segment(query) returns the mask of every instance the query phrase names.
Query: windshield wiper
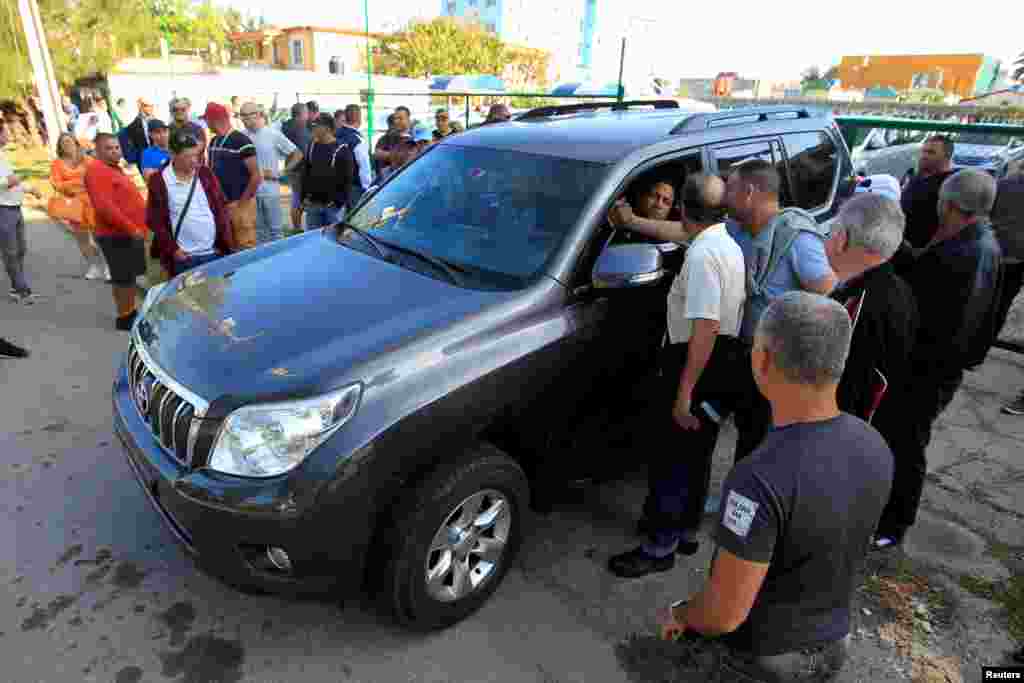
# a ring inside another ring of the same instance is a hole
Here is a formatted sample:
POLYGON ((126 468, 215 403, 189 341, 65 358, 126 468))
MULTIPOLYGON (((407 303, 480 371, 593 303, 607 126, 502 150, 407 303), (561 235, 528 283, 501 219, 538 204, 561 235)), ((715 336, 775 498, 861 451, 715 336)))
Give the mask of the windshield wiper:
POLYGON ((353 231, 360 236, 374 248, 383 260, 390 261, 390 258, 380 245, 377 239, 370 236, 368 232, 347 222, 342 222, 337 225, 344 229, 353 231))
POLYGON ((391 248, 412 255, 433 266, 438 270, 442 271, 450 280, 456 286, 463 287, 463 279, 459 272, 466 273, 466 269, 453 263, 429 254, 423 253, 413 249, 385 241, 380 242, 391 248))

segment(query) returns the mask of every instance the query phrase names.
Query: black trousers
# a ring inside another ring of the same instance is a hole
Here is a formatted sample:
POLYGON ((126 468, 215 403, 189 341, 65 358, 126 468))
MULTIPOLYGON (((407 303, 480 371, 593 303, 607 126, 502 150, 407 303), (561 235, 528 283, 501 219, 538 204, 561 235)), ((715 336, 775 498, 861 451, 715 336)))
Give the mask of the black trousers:
POLYGON ((735 412, 734 420, 738 433, 737 443, 734 455, 734 462, 738 462, 752 453, 761 443, 772 426, 772 413, 770 404, 757 387, 753 374, 749 347, 742 358, 742 398, 735 412))
POLYGON ((821 683, 834 680, 847 660, 850 646, 850 635, 840 640, 810 649, 771 656, 759 657, 727 649, 721 652, 718 662, 717 681, 721 683, 794 683, 801 681, 821 683))
POLYGON ((997 309, 996 332, 997 338, 1004 325, 1011 305, 1024 284, 1024 263, 1003 264, 1003 282, 1001 296, 997 309))
POLYGON ((879 535, 901 538, 915 522, 927 470, 926 450, 930 442, 934 422, 950 403, 963 380, 963 371, 944 377, 931 377, 923 366, 920 372, 911 373, 912 380, 885 398, 871 422, 890 446, 894 457, 894 479, 889 501, 883 511, 878 528, 879 535))
POLYGON ((709 484, 712 460, 720 426, 701 406, 706 401, 722 419, 733 412, 744 398, 741 365, 744 353, 741 343, 733 338, 720 336, 692 396, 691 413, 700 419, 700 429, 692 431, 684 430, 675 421, 672 414, 688 352, 688 344, 669 345, 663 349, 661 363, 661 401, 658 405, 659 414, 654 422, 660 441, 652 454, 649 469, 649 492, 643 510, 651 525, 651 544, 667 547, 679 539, 681 532, 699 529, 709 484))

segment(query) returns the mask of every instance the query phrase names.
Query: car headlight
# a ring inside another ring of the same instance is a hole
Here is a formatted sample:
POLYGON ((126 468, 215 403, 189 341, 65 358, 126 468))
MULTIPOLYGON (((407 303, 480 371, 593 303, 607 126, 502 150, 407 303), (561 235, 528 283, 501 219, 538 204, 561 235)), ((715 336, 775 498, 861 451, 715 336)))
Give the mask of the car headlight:
POLYGON ((246 406, 233 411, 224 422, 216 439, 209 462, 210 468, 223 473, 247 477, 270 477, 282 474, 294 468, 356 413, 363 385, 354 384, 318 397, 302 400, 246 406))
POLYGON ((170 281, 165 281, 149 288, 141 305, 138 310, 138 318, 144 317, 146 313, 159 296, 168 285, 170 281))

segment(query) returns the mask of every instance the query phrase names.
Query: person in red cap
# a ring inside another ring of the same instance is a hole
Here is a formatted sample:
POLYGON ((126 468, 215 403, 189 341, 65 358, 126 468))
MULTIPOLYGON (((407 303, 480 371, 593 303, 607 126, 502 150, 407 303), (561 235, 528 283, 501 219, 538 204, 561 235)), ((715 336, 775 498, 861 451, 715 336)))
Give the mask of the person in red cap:
POLYGON ((255 145, 247 135, 232 128, 230 112, 225 106, 212 102, 206 106, 205 117, 207 123, 216 136, 210 142, 208 149, 208 162, 220 184, 225 196, 236 249, 246 249, 256 245, 256 225, 257 221, 256 194, 262 179, 258 165, 255 145))

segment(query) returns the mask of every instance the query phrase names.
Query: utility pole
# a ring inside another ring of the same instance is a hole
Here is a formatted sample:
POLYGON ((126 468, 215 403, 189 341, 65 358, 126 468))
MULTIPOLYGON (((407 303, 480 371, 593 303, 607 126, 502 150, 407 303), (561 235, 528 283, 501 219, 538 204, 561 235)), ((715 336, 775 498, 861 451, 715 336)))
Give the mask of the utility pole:
POLYGON ((374 131, 374 96, 372 82, 372 73, 373 69, 372 58, 372 52, 370 38, 370 27, 368 10, 369 4, 369 0, 364 0, 364 17, 366 37, 367 84, 367 115, 368 137, 367 143, 372 152, 373 146, 372 142, 374 131))
MULTIPOLYGON (((21 17, 35 82, 39 95, 39 100, 48 137, 51 142, 55 141, 62 130, 61 121, 62 104, 36 0, 19 0, 19 12, 21 17)), ((54 146, 47 145, 52 155, 54 146)))

